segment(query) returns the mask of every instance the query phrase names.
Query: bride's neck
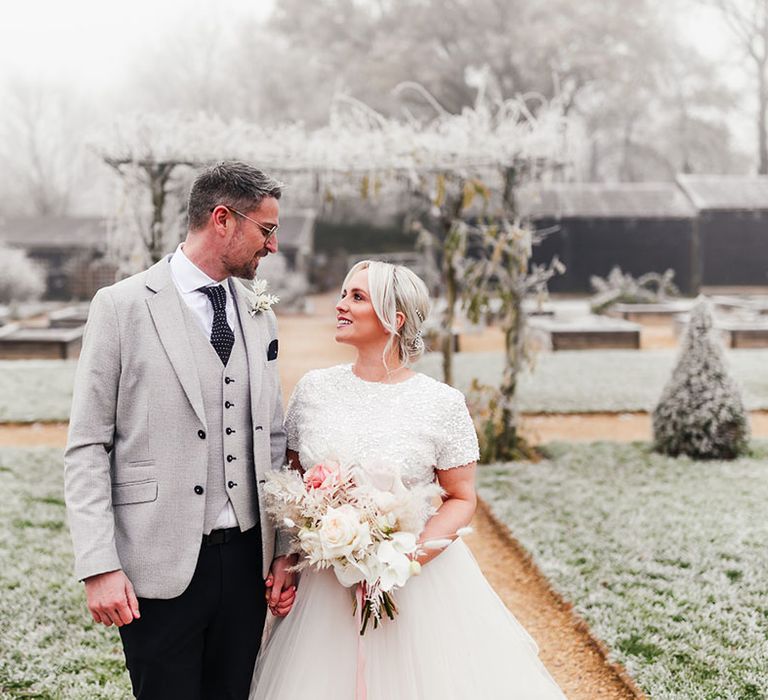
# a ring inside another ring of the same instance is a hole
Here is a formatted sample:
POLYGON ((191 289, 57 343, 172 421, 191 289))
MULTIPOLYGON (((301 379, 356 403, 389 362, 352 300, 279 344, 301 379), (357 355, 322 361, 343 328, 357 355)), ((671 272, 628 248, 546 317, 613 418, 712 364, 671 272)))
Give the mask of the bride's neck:
POLYGON ((386 356, 386 365, 382 356, 382 348, 358 348, 356 360, 353 365, 353 371, 359 378, 373 382, 385 382, 400 379, 410 371, 401 362, 396 348, 386 356))

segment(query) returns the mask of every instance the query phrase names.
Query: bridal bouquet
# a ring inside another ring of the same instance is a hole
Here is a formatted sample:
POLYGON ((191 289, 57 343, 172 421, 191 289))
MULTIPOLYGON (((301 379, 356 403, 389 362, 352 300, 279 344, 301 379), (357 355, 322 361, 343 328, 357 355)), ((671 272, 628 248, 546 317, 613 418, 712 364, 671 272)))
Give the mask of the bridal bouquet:
POLYGON ((373 470, 326 461, 315 465, 302 476, 298 471, 287 469, 271 473, 265 487, 267 510, 275 521, 290 532, 302 557, 296 570, 312 566, 319 569, 332 568, 338 581, 345 587, 356 586, 356 611, 363 635, 370 620, 376 628, 384 613, 392 620, 397 611, 392 592, 405 584, 410 577, 419 573, 420 565, 415 559, 424 549, 444 548, 452 539, 439 539, 418 543, 417 538, 427 520, 435 511, 432 501, 443 492, 437 484, 418 485, 407 489, 398 472, 391 469, 373 470))

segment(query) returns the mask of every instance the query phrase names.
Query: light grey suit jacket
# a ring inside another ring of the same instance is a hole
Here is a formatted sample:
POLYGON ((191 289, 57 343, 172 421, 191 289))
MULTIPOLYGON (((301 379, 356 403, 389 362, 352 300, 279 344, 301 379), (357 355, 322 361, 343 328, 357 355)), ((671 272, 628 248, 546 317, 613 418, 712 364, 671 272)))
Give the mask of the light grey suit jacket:
MULTIPOLYGON (((65 462, 65 496, 75 555, 75 573, 79 579, 123 568, 140 597, 167 598, 179 596, 188 586, 196 565, 203 531, 204 498, 195 493, 195 486, 206 482, 208 454, 203 432, 223 429, 206 423, 199 377, 192 358, 180 298, 170 274, 169 256, 147 270, 99 291, 92 301, 76 376, 65 462)), ((264 483, 267 470, 281 468, 286 457, 280 384, 276 360, 268 360, 268 348, 276 338, 276 321, 272 311, 249 315, 241 282, 234 282, 234 297, 240 314, 250 373, 250 396, 253 425, 253 458, 258 486, 264 483)), ((261 490, 257 487, 263 550, 263 573, 266 577, 275 551, 275 530, 266 513, 261 490)))

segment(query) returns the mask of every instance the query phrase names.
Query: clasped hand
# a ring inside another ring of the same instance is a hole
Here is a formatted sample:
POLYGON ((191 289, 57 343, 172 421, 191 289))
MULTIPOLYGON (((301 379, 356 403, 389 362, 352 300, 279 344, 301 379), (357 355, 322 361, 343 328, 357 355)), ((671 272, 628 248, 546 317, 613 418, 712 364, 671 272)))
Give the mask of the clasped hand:
MULTIPOLYGON (((95 622, 108 626, 114 625, 120 627, 129 624, 134 620, 140 618, 139 604, 131 582, 121 569, 88 577, 84 581, 88 608, 95 622)), ((267 603, 274 616, 283 617, 289 613, 295 600, 296 588, 295 584, 296 574, 289 570, 296 562, 295 555, 276 558, 272 564, 270 572, 266 580, 266 595, 267 603)))
POLYGON ((266 581, 266 590, 265 594, 268 606, 273 615, 283 617, 289 613, 295 600, 296 588, 296 573, 288 570, 295 565, 297 560, 296 555, 288 555, 275 558, 272 563, 271 569, 266 581))

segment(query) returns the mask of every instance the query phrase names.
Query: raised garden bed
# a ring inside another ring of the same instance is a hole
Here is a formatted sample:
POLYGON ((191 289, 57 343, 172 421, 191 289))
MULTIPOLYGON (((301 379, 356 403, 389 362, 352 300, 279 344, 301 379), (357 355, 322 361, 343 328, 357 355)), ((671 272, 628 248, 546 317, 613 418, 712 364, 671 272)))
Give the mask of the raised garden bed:
POLYGON ((677 314, 689 312, 693 302, 689 300, 680 300, 655 303, 635 304, 622 303, 614 305, 605 313, 609 316, 635 322, 650 324, 668 324, 677 314))
POLYGON ((721 320, 716 321, 715 328, 724 336, 725 340, 726 346, 734 349, 755 348, 768 348, 768 320, 756 319, 752 321, 732 320, 721 320))
POLYGON ((750 312, 758 314, 768 314, 768 296, 762 295, 735 296, 731 295, 714 295, 710 298, 715 307, 727 311, 733 311, 750 312))
POLYGON ((553 350, 639 349, 641 328, 639 324, 622 320, 593 315, 586 317, 569 320, 553 318, 531 318, 529 324, 531 330, 543 339, 547 346, 553 350))
POLYGON ((85 325, 88 316, 89 304, 68 307, 51 312, 48 316, 50 328, 77 328, 85 325))
POLYGON ((84 325, 76 328, 44 328, 11 326, 5 327, 0 335, 0 359, 8 360, 21 359, 76 359, 80 354, 84 325))
MULTIPOLYGON (((752 314, 732 314, 734 315, 718 316, 714 322, 715 332, 719 335, 725 347, 733 349, 759 349, 768 348, 768 319, 752 314)), ((681 314, 675 317, 674 325, 676 337, 681 338, 687 330, 688 314, 681 314)))

